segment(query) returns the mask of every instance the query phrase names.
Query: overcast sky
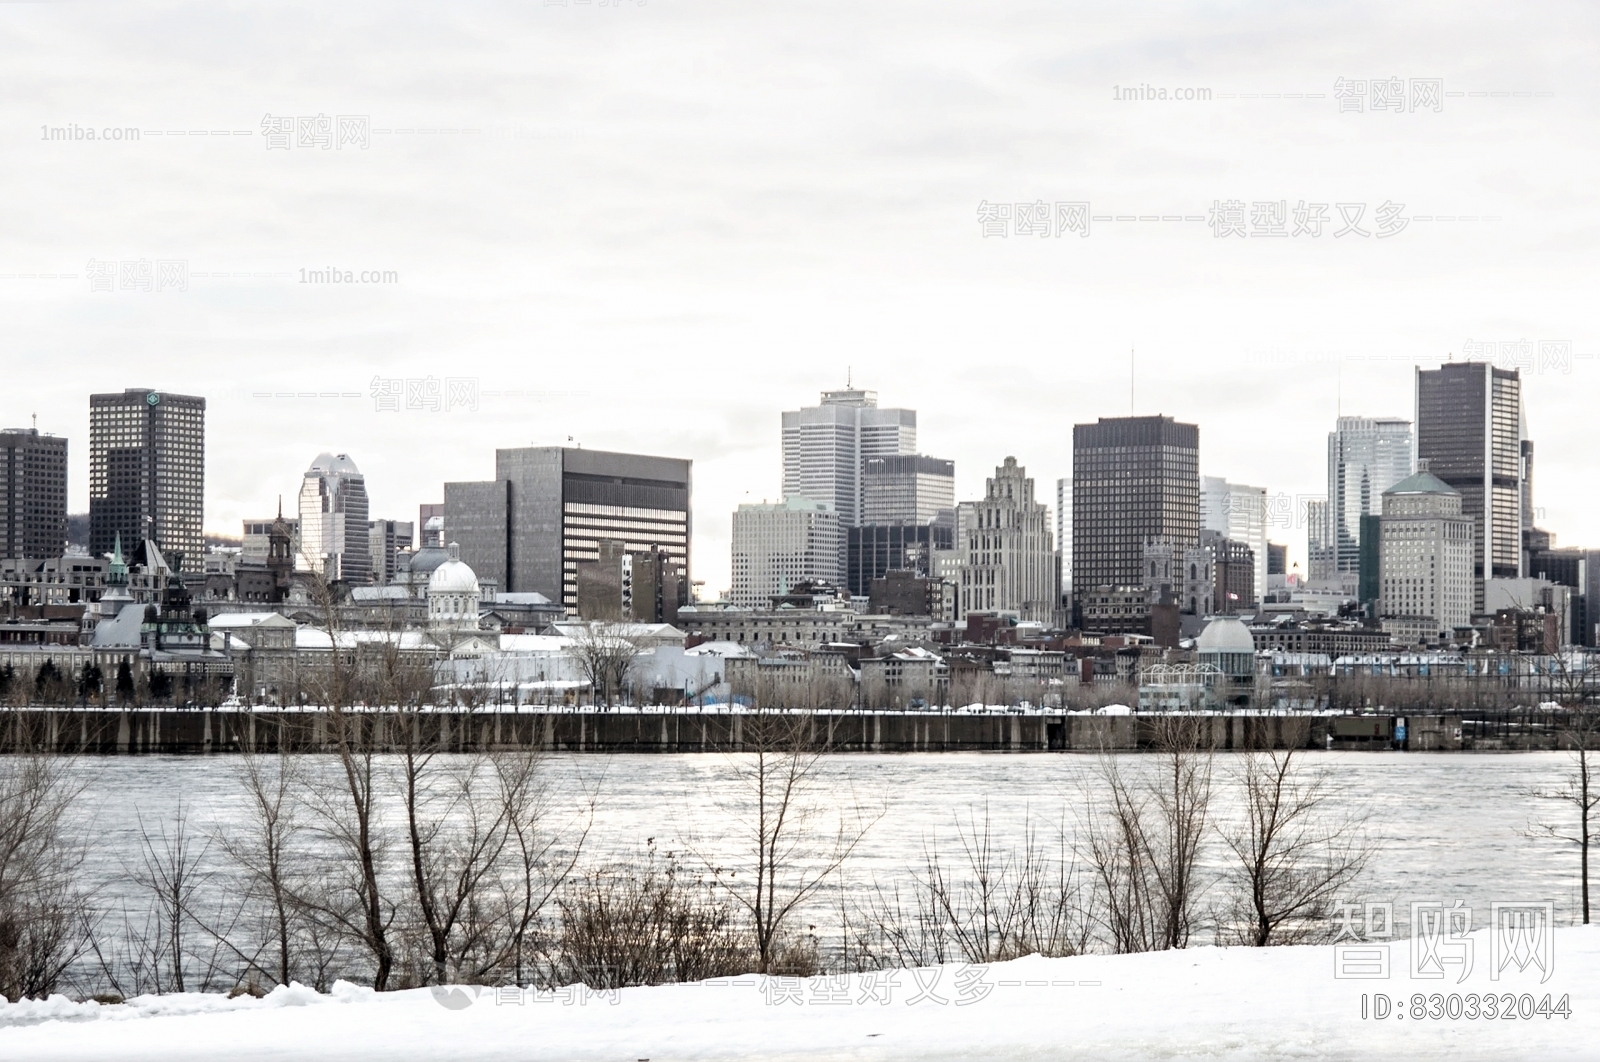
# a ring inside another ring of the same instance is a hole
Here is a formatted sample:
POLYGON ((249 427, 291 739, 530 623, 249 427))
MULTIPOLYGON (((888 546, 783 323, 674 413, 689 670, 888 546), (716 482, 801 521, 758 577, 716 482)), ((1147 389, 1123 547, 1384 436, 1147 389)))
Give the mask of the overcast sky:
MULTIPOLYGON (((1600 338, 1595 325, 1597 4, 1128 4, 590 2, 511 4, 0 3, 0 103, 5 139, 0 265, 5 377, 0 419, 71 438, 71 509, 87 509, 87 394, 149 386, 208 398, 206 529, 238 535, 240 517, 271 513, 319 451, 349 452, 365 474, 375 516, 409 519, 450 480, 488 478, 496 447, 566 442, 694 459, 694 573, 711 593, 728 585, 730 510, 780 491, 779 414, 846 380, 918 412, 921 450, 956 461, 959 497, 975 497, 1004 456, 1015 455, 1053 506, 1055 478, 1070 473, 1072 423, 1137 410, 1199 423, 1203 471, 1301 498, 1324 492, 1326 439, 1336 414, 1411 416, 1413 371, 1488 343, 1528 343, 1525 408, 1538 455, 1536 503, 1561 544, 1600 546, 1594 421, 1600 410, 1600 338), (1088 202, 1089 236, 983 236, 979 204, 1088 202), (373 381, 426 381, 475 381, 478 408, 380 410, 373 381), (1256 202, 1329 207, 1321 235, 1226 237, 1232 200, 1250 234, 1256 202), (334 146, 269 147, 267 117, 328 119, 334 146), (394 283, 302 284, 302 272, 327 268, 397 273, 394 283), (1400 79, 1402 111, 1371 110, 1378 80, 1400 79), (339 116, 366 117, 367 145, 339 144, 339 116), (114 291, 95 291, 90 263, 116 263, 114 291), (1366 204, 1346 235, 1338 204, 1366 204)), ((1304 527, 1273 530, 1304 560, 1304 527)))

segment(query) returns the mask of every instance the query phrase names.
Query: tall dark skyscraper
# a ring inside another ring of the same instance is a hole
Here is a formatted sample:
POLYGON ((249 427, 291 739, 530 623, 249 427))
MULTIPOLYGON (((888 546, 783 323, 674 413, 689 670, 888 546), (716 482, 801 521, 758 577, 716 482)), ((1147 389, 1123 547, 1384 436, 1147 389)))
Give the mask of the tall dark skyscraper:
POLYGON ((165 554, 183 553, 185 570, 197 570, 203 563, 203 533, 205 398, 138 388, 119 393, 90 395, 90 552, 97 556, 111 551, 119 533, 126 548, 144 538, 153 539, 165 554))
POLYGON ((862 524, 845 528, 846 544, 845 584, 853 595, 870 595, 872 582, 892 570, 910 570, 924 577, 933 573, 933 552, 955 548, 954 462, 921 455, 909 454, 868 457, 864 460, 862 524))
POLYGON ((445 538, 459 543, 462 557, 482 579, 492 580, 502 592, 537 592, 577 613, 577 567, 579 562, 599 560, 601 541, 621 542, 625 552, 657 550, 689 579, 691 462, 686 460, 559 447, 534 447, 496 450, 496 478, 489 482, 445 483, 445 538))
POLYGON ((1124 418, 1101 418, 1097 423, 1075 425, 1072 488, 1072 588, 1078 600, 1102 586, 1135 587, 1143 584, 1143 546, 1154 540, 1182 548, 1198 547, 1200 540, 1200 483, 1198 469, 1198 428, 1162 415, 1124 418))
POLYGON ((1497 368, 1486 362, 1447 363, 1434 370, 1416 369, 1416 401, 1417 459, 1428 461, 1428 471, 1462 494, 1462 514, 1474 522, 1475 612, 1483 609, 1483 579, 1519 577, 1523 555, 1523 415, 1518 370, 1497 368))
POLYGON ((65 438, 41 433, 35 428, 0 431, 0 558, 53 558, 63 555, 66 542, 67 471, 67 442, 65 438))

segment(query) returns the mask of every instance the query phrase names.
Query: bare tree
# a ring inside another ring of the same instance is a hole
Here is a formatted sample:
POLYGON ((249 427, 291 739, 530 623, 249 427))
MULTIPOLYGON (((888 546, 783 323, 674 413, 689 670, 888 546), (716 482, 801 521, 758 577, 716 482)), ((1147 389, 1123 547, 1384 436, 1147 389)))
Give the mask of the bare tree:
POLYGON ((601 705, 608 706, 613 703, 613 697, 620 694, 626 688, 630 671, 639 653, 638 647, 617 628, 590 622, 579 631, 570 650, 579 669, 590 684, 592 697, 601 705))
POLYGON ((493 947, 485 947, 481 973, 499 969, 516 984, 526 984, 538 949, 532 937, 547 906, 568 881, 579 861, 597 805, 592 792, 585 808, 566 831, 548 828, 549 798, 540 771, 542 756, 535 748, 497 752, 490 760, 496 783, 496 796, 507 826, 507 839, 495 893, 499 906, 495 916, 499 934, 493 947))
POLYGON ((1332 779, 1325 769, 1303 765, 1302 741, 1285 734, 1285 748, 1247 753, 1239 782, 1244 804, 1242 821, 1221 831, 1231 857, 1234 892, 1219 926, 1220 939, 1255 946, 1303 943, 1318 939, 1338 898, 1358 877, 1370 854, 1361 819, 1339 812, 1334 806, 1332 779))
POLYGON ((742 795, 725 808, 734 821, 732 851, 727 859, 714 859, 704 851, 695 852, 712 873, 712 879, 750 919, 759 973, 797 972, 806 966, 788 937, 792 915, 813 899, 850 856, 879 815, 868 818, 857 803, 848 811, 841 805, 835 825, 825 825, 826 814, 816 770, 826 745, 813 739, 809 732, 815 716, 797 713, 759 712, 740 717, 743 749, 732 757, 742 795))
POLYGON ((0 995, 8 998, 43 997, 55 991, 65 973, 86 947, 84 897, 78 882, 84 851, 71 829, 72 813, 83 788, 63 758, 29 749, 20 720, 13 720, 13 752, 0 758, 0 995))
MULTIPOLYGON (((327 714, 329 734, 337 757, 341 785, 314 789, 311 805, 323 836, 339 853, 325 903, 317 913, 333 922, 371 955, 374 989, 386 991, 397 960, 392 930, 397 911, 382 874, 389 847, 378 809, 383 782, 375 757, 379 724, 376 716, 358 707, 414 702, 419 694, 417 677, 402 651, 399 631, 379 642, 378 654, 365 658, 345 646, 332 587, 320 579, 313 584, 314 595, 324 615, 331 646, 328 666, 312 676, 310 685, 327 714)), ((431 690, 431 674, 423 690, 431 690)))
POLYGON ((1575 814, 1575 822, 1535 822, 1530 833, 1568 842, 1578 848, 1581 905, 1583 925, 1591 922, 1590 871, 1591 825, 1596 807, 1600 805, 1600 785, 1595 777, 1596 753, 1600 751, 1600 721, 1587 705, 1593 686, 1587 655, 1574 650, 1552 657, 1552 676, 1560 703, 1567 712, 1559 739, 1571 756, 1570 768, 1560 784, 1552 788, 1533 789, 1532 796, 1565 805, 1575 814))
POLYGON ((507 802, 486 798, 480 788, 493 782, 483 776, 481 758, 439 769, 434 748, 413 740, 405 743, 401 771, 401 795, 404 807, 411 882, 427 943, 432 983, 447 984, 453 966, 459 970, 464 954, 474 951, 476 933, 462 932, 482 922, 473 916, 488 883, 492 882, 511 837, 507 802))
POLYGON ((124 910, 123 972, 132 979, 133 988, 182 993, 191 987, 207 987, 218 966, 218 943, 214 936, 209 960, 200 955, 198 939, 207 935, 207 929, 196 915, 196 907, 215 874, 206 865, 211 842, 192 831, 188 811, 181 799, 171 819, 152 828, 139 814, 139 861, 127 864, 127 877, 149 904, 141 912, 124 910), (189 980, 189 973, 198 973, 198 982, 189 980))
POLYGON ((1214 752, 1203 717, 1175 714, 1150 720, 1157 760, 1137 778, 1128 778, 1121 759, 1103 750, 1098 761, 1099 794, 1090 795, 1080 849, 1096 881, 1100 904, 1100 919, 1116 952, 1133 952, 1187 947, 1205 887, 1198 873, 1203 842, 1209 822, 1214 752))
POLYGON ((304 845, 305 824, 303 802, 309 782, 298 760, 282 752, 268 756, 247 749, 241 752, 239 778, 247 806, 243 828, 222 832, 218 838, 225 853, 245 878, 247 899, 262 912, 252 948, 235 945, 235 952, 251 967, 262 967, 277 984, 288 984, 301 970, 299 950, 303 942, 307 948, 312 984, 322 985, 331 956, 320 945, 320 936, 307 923, 308 911, 320 905, 308 899, 316 891, 304 845))

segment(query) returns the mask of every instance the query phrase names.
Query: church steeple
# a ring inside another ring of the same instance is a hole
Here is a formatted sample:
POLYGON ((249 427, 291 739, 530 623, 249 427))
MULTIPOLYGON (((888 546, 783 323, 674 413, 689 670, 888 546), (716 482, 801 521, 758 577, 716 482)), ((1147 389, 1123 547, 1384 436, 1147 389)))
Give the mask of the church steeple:
POLYGON ((115 538, 114 548, 105 579, 105 588, 100 599, 98 611, 102 620, 115 617, 125 605, 133 602, 128 589, 129 579, 128 567, 122 553, 119 532, 115 538))
POLYGON ((114 550, 111 558, 105 582, 107 586, 126 586, 128 582, 128 568, 122 553, 120 539, 120 531, 115 536, 114 550))

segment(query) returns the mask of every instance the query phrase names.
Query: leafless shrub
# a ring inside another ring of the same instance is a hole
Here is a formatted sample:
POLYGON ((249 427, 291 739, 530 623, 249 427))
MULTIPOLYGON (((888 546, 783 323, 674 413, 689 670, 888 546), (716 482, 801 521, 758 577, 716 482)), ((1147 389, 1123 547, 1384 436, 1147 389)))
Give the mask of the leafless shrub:
POLYGON ((745 972, 758 962, 753 938, 722 890, 703 878, 693 877, 672 853, 659 857, 652 845, 641 859, 626 864, 603 867, 578 876, 564 889, 559 901, 562 928, 551 978, 558 983, 582 982, 598 989, 696 980, 745 972))
POLYGON ((970 811, 965 823, 956 815, 957 857, 947 863, 934 840, 925 845, 923 868, 912 870, 906 886, 875 883, 865 914, 865 933, 854 941, 862 966, 926 966, 958 961, 975 964, 1005 961, 1027 955, 1063 956, 1081 953, 1088 945, 1090 925, 1069 847, 1062 831, 1060 848, 1052 854, 1040 841, 1031 820, 1024 826, 1020 848, 998 848, 987 804, 981 821, 970 811))

